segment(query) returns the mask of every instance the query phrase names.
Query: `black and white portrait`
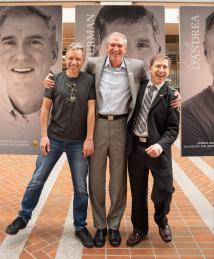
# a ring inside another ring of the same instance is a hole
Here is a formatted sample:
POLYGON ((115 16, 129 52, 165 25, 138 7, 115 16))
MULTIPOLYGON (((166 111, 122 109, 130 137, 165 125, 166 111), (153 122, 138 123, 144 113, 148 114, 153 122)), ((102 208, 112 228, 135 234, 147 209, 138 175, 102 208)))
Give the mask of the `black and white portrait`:
POLYGON ((57 72, 61 71, 61 42, 62 8, 57 6, 53 7, 19 6, 12 6, 8 7, 0 7, 0 86, 0 116, 1 120, 0 135, 0 153, 17 153, 28 154, 37 152, 37 146, 40 139, 40 109, 42 104, 43 92, 44 92, 43 81, 48 74, 50 70, 57 72))
POLYGON ((214 11, 208 7, 182 7, 180 16, 181 24, 181 83, 182 97, 184 101, 182 104, 182 155, 187 156, 214 156, 214 11))

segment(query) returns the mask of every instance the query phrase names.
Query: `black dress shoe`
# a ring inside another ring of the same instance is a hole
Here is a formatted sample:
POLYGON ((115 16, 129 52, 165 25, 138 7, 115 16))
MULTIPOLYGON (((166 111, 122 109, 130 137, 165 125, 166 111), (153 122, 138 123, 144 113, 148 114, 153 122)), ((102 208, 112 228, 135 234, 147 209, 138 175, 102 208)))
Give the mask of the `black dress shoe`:
POLYGON ((120 246, 121 242, 121 236, 119 230, 117 230, 109 229, 109 244, 110 242, 111 246, 116 247, 120 246))
POLYGON ((172 236, 170 226, 168 224, 163 228, 159 227, 159 233, 161 237, 164 242, 171 242, 172 240, 172 236))
POLYGON ((79 238, 83 245, 84 246, 88 248, 90 248, 94 247, 94 242, 92 237, 87 229, 88 228, 84 228, 79 231, 75 231, 75 236, 79 238))
POLYGON ((97 229, 97 230, 94 237, 94 243, 96 247, 100 248, 104 246, 105 244, 105 237, 107 234, 107 229, 97 229))
POLYGON ((8 225, 5 231, 8 234, 13 235, 17 234, 17 233, 20 229, 24 229, 26 227, 27 223, 22 217, 17 217, 12 223, 8 225))
POLYGON ((147 234, 142 234, 135 231, 128 237, 127 244, 129 246, 134 246, 141 242, 141 241, 147 237, 147 234))

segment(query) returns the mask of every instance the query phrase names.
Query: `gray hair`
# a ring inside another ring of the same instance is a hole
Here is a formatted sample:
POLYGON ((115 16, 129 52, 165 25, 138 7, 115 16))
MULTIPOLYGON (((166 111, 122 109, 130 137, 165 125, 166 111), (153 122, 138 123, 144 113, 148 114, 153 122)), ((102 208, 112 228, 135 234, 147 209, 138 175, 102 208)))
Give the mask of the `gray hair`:
POLYGON ((85 50, 85 49, 82 43, 78 42, 73 42, 75 43, 71 43, 70 46, 69 44, 66 50, 66 56, 69 50, 81 50, 83 54, 84 59, 86 55, 85 50))
POLYGON ((114 32, 110 34, 107 39, 107 43, 109 43, 110 38, 112 38, 114 36, 118 36, 122 38, 123 40, 124 45, 127 46, 127 39, 125 35, 119 32, 114 32))
POLYGON ((157 52, 161 52, 160 38, 160 34, 158 21, 152 11, 143 6, 103 6, 96 17, 95 22, 95 56, 98 56, 99 49, 101 45, 102 42, 107 35, 107 31, 108 25, 114 22, 116 22, 119 24, 128 25, 136 23, 142 21, 146 20, 152 27, 153 31, 153 36, 157 46, 157 52))

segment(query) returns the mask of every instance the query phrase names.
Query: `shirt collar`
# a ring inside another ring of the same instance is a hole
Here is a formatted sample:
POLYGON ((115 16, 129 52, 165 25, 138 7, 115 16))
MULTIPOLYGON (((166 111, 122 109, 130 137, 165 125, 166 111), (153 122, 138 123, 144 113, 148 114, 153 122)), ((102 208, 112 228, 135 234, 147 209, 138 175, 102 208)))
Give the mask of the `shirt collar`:
MULTIPOLYGON (((112 67, 111 62, 110 64, 109 56, 107 56, 104 67, 112 67)), ((124 58, 122 62, 122 63, 119 68, 126 68, 124 58)))
POLYGON ((152 85, 156 87, 158 91, 160 90, 163 85, 164 85, 166 81, 170 81, 171 80, 167 79, 165 81, 158 85, 153 84, 151 80, 150 79, 147 85, 147 87, 152 85))
POLYGON ((40 109, 37 111, 33 113, 28 115, 24 115, 20 113, 14 108, 12 103, 7 94, 3 94, 5 95, 0 95, 0 99, 6 109, 10 115, 11 116, 15 119, 21 118, 27 123, 33 120, 35 119, 33 118, 40 116, 40 109))

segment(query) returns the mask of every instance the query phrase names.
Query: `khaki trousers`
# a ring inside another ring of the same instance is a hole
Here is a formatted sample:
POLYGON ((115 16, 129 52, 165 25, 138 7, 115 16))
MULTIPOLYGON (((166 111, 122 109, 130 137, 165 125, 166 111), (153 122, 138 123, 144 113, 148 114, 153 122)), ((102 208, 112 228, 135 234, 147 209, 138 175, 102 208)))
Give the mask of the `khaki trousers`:
POLYGON ((94 223, 95 228, 102 229, 106 228, 119 229, 120 223, 126 206, 127 184, 127 164, 125 155, 126 133, 126 118, 110 121, 100 118, 98 118, 96 122, 94 138, 95 150, 94 154, 90 159, 89 186, 89 190, 94 223), (110 199, 110 206, 108 214, 106 210, 106 171, 107 157, 109 157, 110 181, 109 179, 108 188, 110 199))

